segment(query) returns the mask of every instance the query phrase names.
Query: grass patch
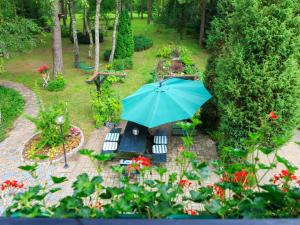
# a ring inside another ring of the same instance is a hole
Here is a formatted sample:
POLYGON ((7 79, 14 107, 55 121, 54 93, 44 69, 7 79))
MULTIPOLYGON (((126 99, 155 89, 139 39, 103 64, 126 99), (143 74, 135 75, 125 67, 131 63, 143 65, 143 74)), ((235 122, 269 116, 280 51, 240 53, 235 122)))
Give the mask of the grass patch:
POLYGON ((0 86, 0 110, 1 114, 0 129, 0 141, 4 140, 8 131, 10 130, 13 125, 14 120, 22 113, 24 106, 24 100, 22 96, 16 91, 12 89, 7 88, 0 86))
MULTIPOLYGON (((52 59, 51 36, 50 34, 46 36, 44 45, 29 52, 21 54, 5 62, 6 73, 0 74, 0 79, 4 79, 21 83, 30 88, 37 94, 45 106, 51 105, 58 101, 63 101, 68 103, 71 123, 81 128, 87 137, 95 128, 93 119, 91 105, 91 92, 95 89, 94 85, 87 85, 85 81, 89 75, 85 75, 82 71, 74 68, 73 55, 73 46, 68 38, 63 38, 63 52, 65 71, 64 77, 66 81, 66 86, 64 90, 60 92, 50 92, 41 88, 36 86, 36 81, 41 79, 39 75, 36 71, 41 65, 46 64, 52 67, 52 59)), ((209 54, 204 49, 199 49, 197 40, 187 36, 181 41, 175 30, 163 28, 153 24, 147 25, 147 19, 135 19, 131 22, 134 35, 145 35, 153 40, 153 47, 144 51, 134 53, 133 60, 134 64, 133 69, 128 71, 128 76, 124 81, 124 83, 116 84, 113 87, 122 99, 123 98, 134 92, 151 78, 150 73, 155 67, 157 62, 156 53, 162 46, 171 43, 182 45, 189 49, 194 63, 204 71, 209 54)), ((104 42, 100 44, 101 57, 100 62, 103 69, 106 63, 103 57, 103 52, 107 49, 111 49, 111 30, 104 34, 104 42)), ((88 51, 88 45, 80 45, 81 60, 87 65, 94 65, 93 60, 87 59, 88 51)), ((78 21, 79 31, 81 31, 81 24, 79 19, 78 21)))

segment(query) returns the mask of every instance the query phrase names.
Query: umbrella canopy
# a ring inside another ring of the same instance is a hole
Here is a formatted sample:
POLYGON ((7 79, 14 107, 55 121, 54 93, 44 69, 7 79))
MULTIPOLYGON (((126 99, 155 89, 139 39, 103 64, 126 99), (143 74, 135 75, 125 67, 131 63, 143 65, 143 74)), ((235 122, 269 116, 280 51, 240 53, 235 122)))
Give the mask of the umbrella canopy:
POLYGON ((123 108, 122 119, 132 121, 150 128, 175 121, 191 118, 195 113, 207 100, 211 98, 211 94, 206 89, 201 81, 194 81, 175 78, 171 78, 162 82, 158 82, 145 85, 128 97, 122 100, 123 108))

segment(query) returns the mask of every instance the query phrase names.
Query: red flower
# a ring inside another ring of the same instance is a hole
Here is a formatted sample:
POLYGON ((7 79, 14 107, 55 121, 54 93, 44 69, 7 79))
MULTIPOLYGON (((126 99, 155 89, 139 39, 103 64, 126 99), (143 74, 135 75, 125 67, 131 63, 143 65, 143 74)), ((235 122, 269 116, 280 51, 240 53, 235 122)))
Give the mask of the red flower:
POLYGON ((287 177, 289 175, 289 171, 287 170, 282 170, 281 172, 282 176, 287 177))
POLYGON ((299 186, 300 188, 300 180, 298 180, 297 183, 299 186))
POLYGON ((248 183, 247 182, 248 172, 244 170, 237 172, 234 173, 234 182, 244 184, 248 183))
POLYGON ((192 182, 191 182, 187 180, 183 179, 181 180, 180 180, 179 184, 182 188, 189 187, 192 185, 192 182))
POLYGON ((291 174, 290 177, 291 180, 296 180, 297 178, 297 176, 293 174, 291 174))
POLYGON ((138 158, 133 158, 132 161, 133 165, 134 163, 136 164, 143 167, 147 167, 151 166, 151 162, 150 158, 148 158, 141 156, 136 157, 138 158))
POLYGON ((40 67, 37 71, 41 74, 47 71, 49 68, 45 63, 44 65, 40 67))
POLYGON ((24 186, 24 184, 12 179, 13 180, 7 180, 2 183, 0 187, 1 191, 3 191, 10 188, 11 189, 22 189, 24 186))
POLYGON ((272 112, 270 112, 268 116, 272 119, 276 120, 277 118, 278 120, 278 117, 273 110, 272 112))
POLYGON ((189 210, 185 210, 185 213, 189 215, 196 216, 194 215, 198 215, 198 212, 194 210, 190 209, 189 210))
POLYGON ((213 188, 214 189, 216 196, 217 194, 220 198, 224 199, 225 195, 225 191, 220 187, 215 184, 214 183, 213 188))

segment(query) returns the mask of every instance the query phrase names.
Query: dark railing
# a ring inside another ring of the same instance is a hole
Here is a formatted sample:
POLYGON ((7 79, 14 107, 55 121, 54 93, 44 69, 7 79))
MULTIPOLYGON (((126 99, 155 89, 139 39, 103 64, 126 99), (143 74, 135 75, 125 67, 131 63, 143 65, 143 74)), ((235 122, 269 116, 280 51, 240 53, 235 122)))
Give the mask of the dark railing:
POLYGON ((300 219, 276 219, 238 220, 216 220, 218 219, 202 220, 195 219, 187 220, 148 220, 126 219, 113 219, 115 220, 107 219, 108 220, 102 219, 44 219, 40 218, 34 219, 22 219, 4 218, 0 218, 0 225, 300 225, 300 219))

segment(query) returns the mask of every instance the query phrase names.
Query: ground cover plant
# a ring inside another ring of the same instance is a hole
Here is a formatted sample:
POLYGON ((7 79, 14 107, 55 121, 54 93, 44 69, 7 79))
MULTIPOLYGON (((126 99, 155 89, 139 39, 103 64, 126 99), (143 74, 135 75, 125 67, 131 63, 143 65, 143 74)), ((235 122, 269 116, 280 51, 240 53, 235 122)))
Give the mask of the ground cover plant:
POLYGON ((0 141, 2 141, 6 136, 8 131, 12 128, 14 120, 23 112, 25 102, 24 101, 23 97, 16 91, 12 89, 7 88, 0 86, 0 111, 1 115, 0 126, 0 141))

